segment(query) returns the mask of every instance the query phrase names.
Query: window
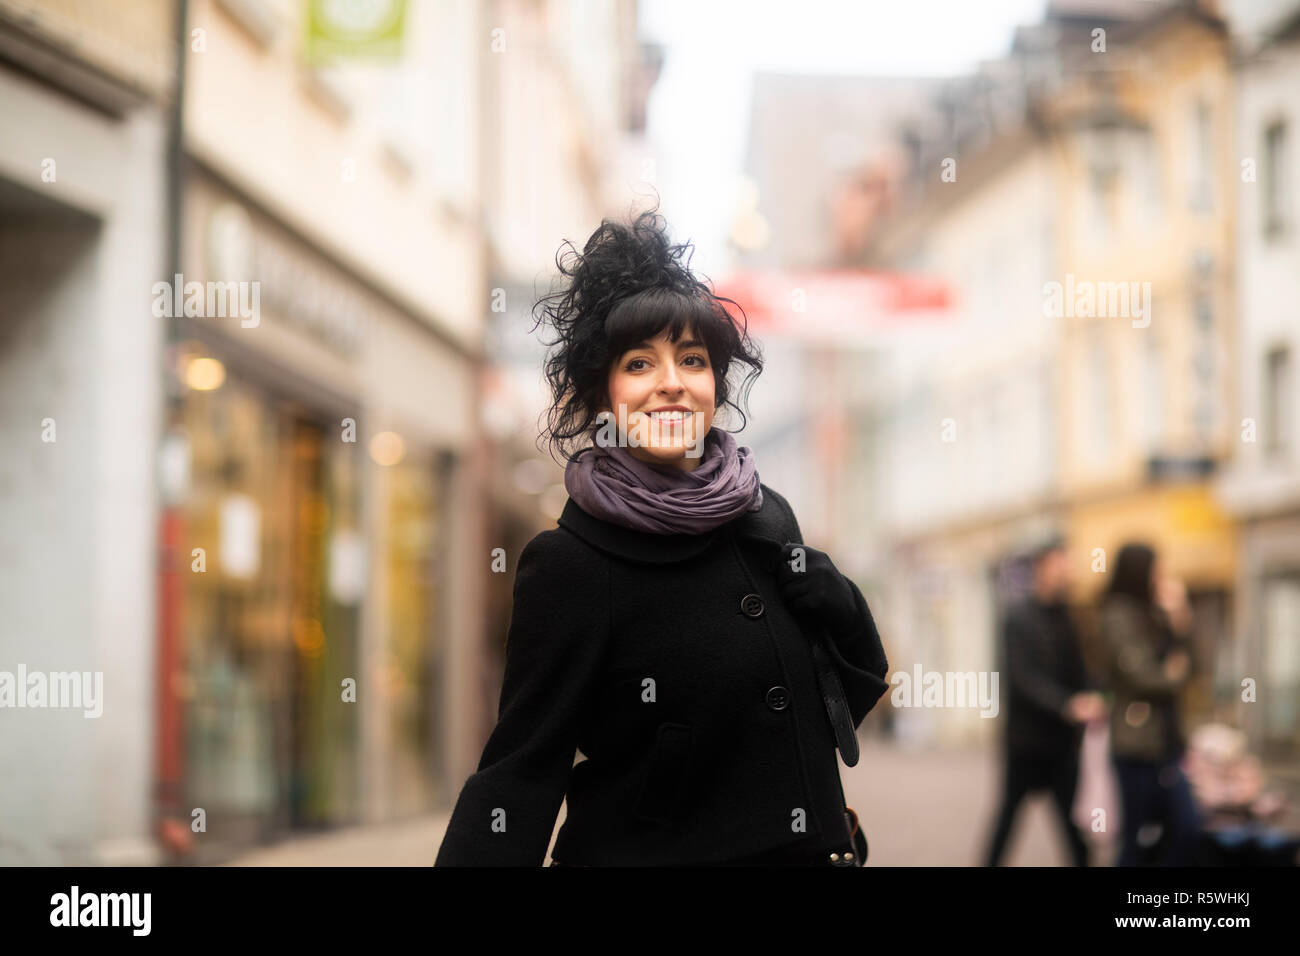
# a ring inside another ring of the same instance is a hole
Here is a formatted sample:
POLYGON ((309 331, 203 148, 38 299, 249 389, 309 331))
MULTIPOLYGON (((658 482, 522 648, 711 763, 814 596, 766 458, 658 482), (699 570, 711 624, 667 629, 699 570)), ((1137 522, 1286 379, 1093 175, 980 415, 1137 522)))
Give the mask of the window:
POLYGON ((1164 359, 1161 343, 1157 336, 1149 334, 1144 337, 1141 387, 1137 393, 1142 395, 1142 437, 1144 446, 1150 455, 1160 452, 1163 437, 1165 414, 1164 375, 1164 359))
POLYGON ((1262 179, 1262 227, 1266 238, 1274 238, 1285 232, 1289 224, 1290 202, 1288 174, 1288 130, 1285 121, 1278 120, 1269 124, 1265 131, 1264 140, 1262 179))
POLYGON ((1153 226, 1159 223, 1163 210, 1160 146, 1148 128, 1143 130, 1134 138, 1135 156, 1135 174, 1132 179, 1133 187, 1139 194, 1136 202, 1139 220, 1144 226, 1153 226))
POLYGON ((1285 345, 1271 348, 1267 355, 1264 380, 1264 428, 1265 453, 1270 456, 1282 456, 1289 452, 1291 423, 1292 392, 1290 350, 1285 345))
POLYGON ((1087 371, 1088 387, 1085 393, 1091 397, 1088 406, 1088 439, 1091 462, 1095 464, 1104 464, 1111 452, 1112 434, 1112 396, 1104 326, 1097 322, 1090 331, 1087 346, 1087 371))
POLYGON ((1199 99, 1192 108, 1190 138, 1191 150, 1191 172, 1189 202, 1191 210, 1199 212, 1210 212, 1212 205, 1213 157, 1214 145, 1212 123, 1212 114, 1208 103, 1199 99))
POLYGON ((1093 246, 1100 246, 1111 239, 1115 223, 1115 196, 1117 185, 1117 176, 1113 168, 1094 167, 1091 172, 1088 196, 1088 227, 1093 246))
POLYGON ((1208 291, 1201 291, 1195 294, 1194 305, 1195 327, 1192 362, 1193 366, 1194 423, 1198 440, 1208 442, 1215 425, 1218 405, 1216 387, 1216 354, 1213 301, 1208 291))

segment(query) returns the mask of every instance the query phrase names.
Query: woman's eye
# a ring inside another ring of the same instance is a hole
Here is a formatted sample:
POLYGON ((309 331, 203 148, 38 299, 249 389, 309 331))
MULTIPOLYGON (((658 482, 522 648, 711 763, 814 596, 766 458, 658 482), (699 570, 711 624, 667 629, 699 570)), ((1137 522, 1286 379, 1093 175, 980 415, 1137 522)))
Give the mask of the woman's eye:
MULTIPOLYGON (((647 360, 639 358, 629 361, 625 367, 625 371, 637 371, 637 363, 641 363, 647 360)), ((687 359, 694 359, 698 362, 700 367, 707 367, 707 361, 702 355, 689 355, 687 359)))

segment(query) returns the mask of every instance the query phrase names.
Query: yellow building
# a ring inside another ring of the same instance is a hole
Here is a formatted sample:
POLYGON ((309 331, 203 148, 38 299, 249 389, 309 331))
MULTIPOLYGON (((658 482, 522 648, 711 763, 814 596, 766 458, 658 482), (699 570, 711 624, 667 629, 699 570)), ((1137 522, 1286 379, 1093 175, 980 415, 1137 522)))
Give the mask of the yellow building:
POLYGON ((1078 599, 1089 602, 1106 583, 1100 568, 1109 568, 1125 540, 1146 540, 1189 589, 1205 671, 1191 702, 1195 710, 1208 701, 1210 671, 1225 646, 1237 560, 1236 528, 1210 492, 1210 478, 1230 453, 1235 435, 1231 396, 1233 360, 1233 244, 1236 160, 1232 147, 1232 85, 1227 34, 1222 23, 1188 3, 1113 30, 1085 51, 1076 51, 1068 82, 1046 104, 1062 197, 1057 236, 1063 273, 1044 285, 1044 310, 1061 320, 1059 432, 1060 492, 1079 566, 1095 572, 1077 576, 1078 599))
MULTIPOLYGON (((955 298, 953 326, 900 340, 883 410, 882 468, 893 579, 883 612, 895 637, 891 665, 955 671, 997 667, 997 612, 1029 583, 1019 552, 1051 531, 1065 535, 1073 557, 1076 605, 1085 618, 1123 542, 1145 539, 1187 585, 1195 614, 1204 674, 1228 678, 1230 604, 1237 572, 1236 526, 1211 494, 1211 477, 1233 448, 1233 245, 1236 157, 1232 150, 1232 82, 1225 26, 1195 2, 1164 8, 1086 17, 1053 4, 1044 23, 1019 30, 1009 58, 988 64, 906 131, 909 169, 903 205, 877 236, 878 265, 916 270, 951 283, 955 298)), ((920 727, 897 729, 902 737, 954 742, 990 737, 989 723, 960 712, 899 716, 920 727)), ((1203 675, 1188 702, 1197 714, 1207 712, 1213 683, 1203 675)))

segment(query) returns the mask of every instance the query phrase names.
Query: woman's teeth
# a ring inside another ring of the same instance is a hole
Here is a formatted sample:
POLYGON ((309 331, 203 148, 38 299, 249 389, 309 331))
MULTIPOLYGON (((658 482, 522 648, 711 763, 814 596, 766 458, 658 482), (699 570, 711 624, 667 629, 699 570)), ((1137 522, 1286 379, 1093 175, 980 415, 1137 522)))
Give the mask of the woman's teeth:
POLYGON ((681 420, 688 417, 689 413, 681 411, 667 411, 665 412, 652 412, 648 414, 652 419, 661 420, 681 420))

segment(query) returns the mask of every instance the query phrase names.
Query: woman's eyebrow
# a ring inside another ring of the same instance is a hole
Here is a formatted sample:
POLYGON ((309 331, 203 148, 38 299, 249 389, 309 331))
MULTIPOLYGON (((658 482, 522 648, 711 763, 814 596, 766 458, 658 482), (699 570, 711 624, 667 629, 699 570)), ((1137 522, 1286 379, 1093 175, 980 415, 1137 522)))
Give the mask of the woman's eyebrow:
MULTIPOLYGON (((688 339, 678 343, 677 348, 681 349, 686 348, 703 347, 704 343, 695 339, 688 339)), ((653 349, 653 344, 648 341, 641 341, 631 346, 629 350, 648 349, 653 349)))

